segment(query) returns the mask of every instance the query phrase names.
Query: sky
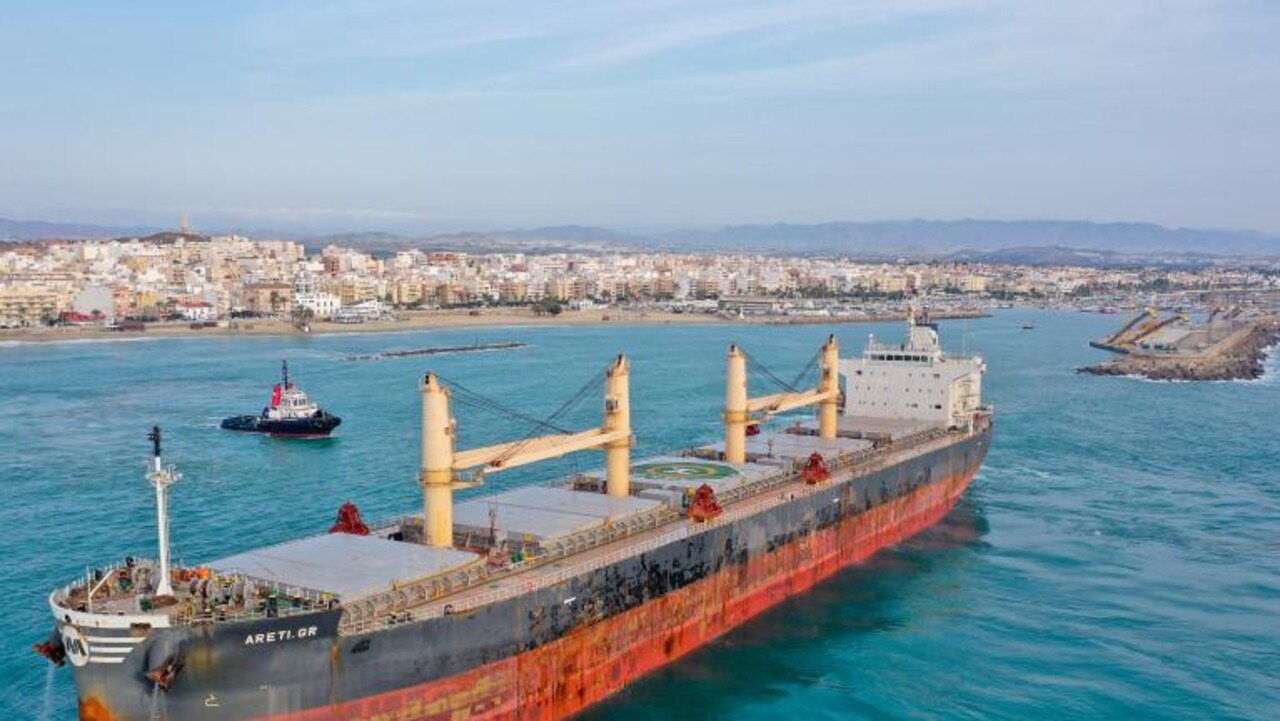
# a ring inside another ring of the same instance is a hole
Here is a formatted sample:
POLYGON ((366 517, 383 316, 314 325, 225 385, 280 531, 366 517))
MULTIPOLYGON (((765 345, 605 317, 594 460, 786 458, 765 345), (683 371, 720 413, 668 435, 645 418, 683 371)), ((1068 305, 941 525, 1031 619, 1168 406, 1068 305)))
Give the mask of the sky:
POLYGON ((1280 231, 1280 1, 1141 0, 901 0, 878 2, 483 1, 45 2, 0 3, 0 217, 169 226, 185 211, 194 225, 330 230, 442 231, 583 223, 636 231, 751 223, 953 218, 1148 221, 1177 226, 1280 231))

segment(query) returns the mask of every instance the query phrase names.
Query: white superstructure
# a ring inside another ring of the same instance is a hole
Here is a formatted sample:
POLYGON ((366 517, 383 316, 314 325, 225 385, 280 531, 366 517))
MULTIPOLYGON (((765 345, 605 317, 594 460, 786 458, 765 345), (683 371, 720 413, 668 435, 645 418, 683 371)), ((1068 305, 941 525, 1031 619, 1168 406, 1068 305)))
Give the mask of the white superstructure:
POLYGON ((987 366, 981 357, 950 357, 942 350, 935 326, 929 323, 917 323, 914 308, 908 311, 908 335, 906 343, 896 344, 881 343, 871 336, 861 358, 841 360, 840 367, 845 383, 844 415, 848 416, 921 420, 952 427, 966 427, 981 404, 981 382, 987 366))
POLYGON ((341 299, 337 296, 329 293, 299 293, 295 295, 294 305, 295 309, 312 311, 317 318, 326 319, 332 318, 342 307, 341 299))

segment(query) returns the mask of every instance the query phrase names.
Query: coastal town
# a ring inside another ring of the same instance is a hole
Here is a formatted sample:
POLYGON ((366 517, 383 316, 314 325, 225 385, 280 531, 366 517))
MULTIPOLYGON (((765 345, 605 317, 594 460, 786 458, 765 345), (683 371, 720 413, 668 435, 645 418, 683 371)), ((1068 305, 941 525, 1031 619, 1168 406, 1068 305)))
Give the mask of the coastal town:
POLYGON ((1150 304, 1203 308, 1220 296, 1261 297, 1280 288, 1280 276, 1265 269, 1220 266, 1119 268, 1013 265, 925 260, 869 262, 846 258, 721 253, 705 254, 634 250, 541 253, 404 250, 380 253, 331 244, 313 253, 300 242, 196 233, 185 228, 144 237, 0 244, 0 327, 11 332, 55 328, 133 331, 171 327, 196 330, 208 328, 305 330, 401 321, 423 314, 477 323, 511 316, 613 319, 771 318, 798 321, 832 319, 857 320, 891 317, 906 296, 927 297, 939 313, 974 314, 998 304, 1072 305, 1109 313, 1150 304))

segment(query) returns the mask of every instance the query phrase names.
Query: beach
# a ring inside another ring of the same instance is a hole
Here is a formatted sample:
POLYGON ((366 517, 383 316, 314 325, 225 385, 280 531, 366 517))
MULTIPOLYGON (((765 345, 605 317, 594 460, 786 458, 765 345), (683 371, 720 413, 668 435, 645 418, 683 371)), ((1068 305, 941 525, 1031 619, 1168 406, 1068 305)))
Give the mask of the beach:
MULTIPOLYGON (((557 315, 538 315, 530 308, 505 307, 498 308, 398 311, 395 319, 372 320, 359 323, 340 323, 317 320, 311 322, 309 331, 298 330, 290 320, 265 318, 219 321, 215 327, 195 327, 188 321, 149 322, 143 330, 115 330, 100 326, 59 326, 0 330, 0 342, 46 342, 180 337, 321 335, 351 333, 401 332, 419 330, 508 326, 628 325, 701 325, 726 323, 784 325, 877 322, 906 318, 901 312, 861 316, 822 316, 764 315, 740 317, 706 313, 678 313, 661 310, 638 310, 609 308, 565 311, 557 315)), ((985 313, 948 312, 934 315, 939 319, 982 317, 985 313)))
POLYGON ((556 315, 538 315, 528 308, 482 308, 399 312, 396 319, 374 320, 358 323, 341 323, 313 320, 307 332, 297 329, 290 320, 265 318, 219 321, 216 327, 193 328, 190 322, 159 322, 146 324, 145 330, 114 330, 99 326, 68 326, 10 329, 0 330, 0 342, 48 342, 97 339, 101 340, 157 337, 267 336, 318 335, 349 333, 369 333, 477 327, 511 326, 626 324, 660 325, 665 324, 701 324, 725 322, 720 316, 709 314, 681 314, 662 311, 637 311, 610 309, 566 311, 556 315))

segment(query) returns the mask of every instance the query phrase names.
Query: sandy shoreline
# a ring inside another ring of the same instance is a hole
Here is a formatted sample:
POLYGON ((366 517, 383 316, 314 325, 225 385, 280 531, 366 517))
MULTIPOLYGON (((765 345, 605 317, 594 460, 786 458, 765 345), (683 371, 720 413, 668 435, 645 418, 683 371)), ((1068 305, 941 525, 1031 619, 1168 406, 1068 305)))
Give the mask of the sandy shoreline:
MULTIPOLYGON (((644 312, 605 310, 567 311, 556 316, 537 316, 529 309, 481 309, 475 316, 469 311, 422 311, 403 313, 401 320, 382 320, 351 324, 314 321, 309 335, 383 333, 438 329, 445 330, 502 326, 529 326, 633 324, 709 324, 726 322, 722 317, 706 314, 683 314, 649 311, 644 312)), ((273 319, 248 319, 220 323, 219 327, 193 329, 187 322, 165 323, 149 323, 144 331, 115 331, 97 327, 55 327, 0 330, 0 342, 27 342, 34 343, 85 340, 122 340, 147 338, 295 336, 308 335, 294 328, 290 321, 273 319)))
MULTIPOLYGON (((383 320, 352 324, 313 322, 309 335, 383 333, 425 330, 447 330, 507 326, 526 327, 580 325, 692 325, 724 324, 833 324, 875 322, 897 320, 906 317, 898 314, 858 317, 758 316, 735 318, 713 314, 606 309, 567 311, 555 316, 537 316, 531 309, 517 308, 417 311, 404 312, 400 320, 383 320)), ((0 330, 0 342, 34 343, 91 340, 133 340, 147 338, 305 336, 287 320, 265 319, 249 319, 221 323, 219 327, 194 329, 186 322, 150 323, 144 331, 115 331, 97 327, 55 327, 0 330)), ((979 315, 944 315, 939 317, 979 317, 979 315)))

